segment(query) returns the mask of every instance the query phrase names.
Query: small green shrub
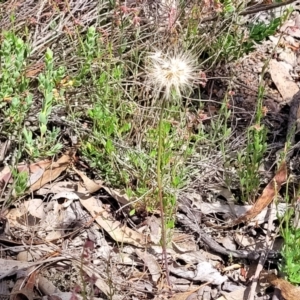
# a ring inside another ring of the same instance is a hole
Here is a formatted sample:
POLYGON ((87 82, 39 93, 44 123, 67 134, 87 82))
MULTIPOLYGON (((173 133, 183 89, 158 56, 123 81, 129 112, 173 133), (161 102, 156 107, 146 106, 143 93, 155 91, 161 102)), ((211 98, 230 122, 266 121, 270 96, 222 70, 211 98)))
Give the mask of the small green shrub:
POLYGON ((62 66, 57 70, 54 69, 54 63, 53 52, 48 48, 45 55, 45 66, 46 64, 45 72, 39 75, 38 79, 39 85, 39 90, 43 96, 42 107, 39 113, 38 118, 40 134, 41 135, 37 136, 31 130, 24 127, 23 131, 23 135, 25 140, 25 150, 30 157, 34 158, 38 158, 43 157, 52 156, 56 154, 62 149, 62 145, 57 140, 60 132, 58 128, 54 128, 51 130, 48 129, 48 124, 50 115, 53 107, 57 100, 56 99, 54 93, 56 86, 65 76, 65 70, 62 66))
POLYGON ((290 282, 296 284, 300 284, 300 228, 298 228, 299 224, 299 203, 290 204, 290 198, 288 194, 288 183, 287 185, 287 191, 285 197, 288 208, 283 216, 280 220, 280 233, 284 240, 284 243, 281 252, 283 259, 279 266, 281 271, 287 278, 290 282))
POLYGON ((32 95, 29 91, 29 79, 25 77, 24 72, 29 51, 29 46, 20 38, 13 33, 7 32, 3 34, 3 40, 0 49, 0 107, 3 114, 3 120, 1 126, 1 132, 9 136, 13 133, 15 134, 22 128, 24 120, 32 104, 32 95))

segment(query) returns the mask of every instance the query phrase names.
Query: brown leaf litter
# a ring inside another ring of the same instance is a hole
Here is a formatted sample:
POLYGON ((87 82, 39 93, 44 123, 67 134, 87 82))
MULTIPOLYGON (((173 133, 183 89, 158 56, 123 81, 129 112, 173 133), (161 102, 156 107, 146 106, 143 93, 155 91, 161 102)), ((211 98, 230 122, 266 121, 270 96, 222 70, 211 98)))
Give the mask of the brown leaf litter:
POLYGON ((287 168, 286 163, 287 162, 283 161, 274 177, 264 189, 262 194, 251 208, 245 214, 238 218, 228 225, 224 226, 216 226, 208 222, 204 222, 207 226, 220 229, 230 228, 239 224, 248 222, 254 218, 273 201, 274 198, 278 193, 282 185, 286 182, 287 178, 287 168))
POLYGON ((297 287, 293 285, 287 281, 281 278, 279 278, 274 274, 269 274, 267 275, 266 276, 266 280, 274 286, 279 289, 280 289, 281 293, 285 300, 299 300, 300 298, 300 287, 297 287))

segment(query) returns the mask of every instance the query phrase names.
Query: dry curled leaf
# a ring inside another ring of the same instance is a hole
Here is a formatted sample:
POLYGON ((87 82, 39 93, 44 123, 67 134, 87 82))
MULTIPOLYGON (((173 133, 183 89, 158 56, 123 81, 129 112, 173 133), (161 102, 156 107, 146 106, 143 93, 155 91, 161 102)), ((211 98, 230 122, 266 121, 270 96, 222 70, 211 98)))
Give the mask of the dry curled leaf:
POLYGON ((159 279, 161 276, 161 269, 155 257, 151 254, 146 252, 146 251, 144 252, 138 249, 134 250, 139 257, 139 258, 143 260, 145 265, 147 266, 154 282, 157 283, 159 279))
POLYGON ((82 172, 78 170, 74 167, 73 166, 73 170, 80 176, 84 183, 86 190, 87 188, 88 193, 92 194, 93 193, 97 191, 102 188, 102 182, 98 182, 98 183, 94 181, 89 178, 82 172))
MULTIPOLYGON (((108 187, 103 186, 104 190, 112 197, 117 201, 122 204, 125 205, 129 203, 130 203, 129 197, 127 196, 125 192, 117 189, 113 189, 108 187)), ((134 201, 135 199, 136 198, 132 198, 131 201, 134 201)))
POLYGON ((39 189, 44 185, 49 182, 51 182, 57 178, 61 173, 67 169, 71 161, 71 157, 68 155, 63 155, 59 160, 50 164, 45 170, 42 175, 35 183, 31 185, 30 189, 31 191, 35 191, 39 189))
MULTIPOLYGON (((45 169, 51 164, 51 160, 45 159, 47 160, 42 160, 36 163, 35 163, 28 165, 24 163, 20 163, 17 167, 18 172, 24 172, 30 175, 30 183, 33 184, 41 177, 45 169)), ((0 183, 1 181, 5 183, 10 182, 12 182, 12 172, 10 167, 6 165, 0 173, 0 183)))
POLYGON ((257 216, 260 212, 270 204, 276 195, 279 191, 283 183, 286 182, 287 178, 287 168, 285 160, 280 166, 276 174, 269 184, 266 186, 261 195, 251 209, 249 210, 243 215, 234 221, 234 223, 230 226, 235 225, 247 222, 251 220, 257 216))
MULTIPOLYGON (((100 206, 98 201, 93 197, 81 197, 80 202, 87 211, 94 217, 96 222, 117 242, 122 244, 125 243, 137 246, 138 247, 144 247, 148 242, 147 236, 142 234, 130 228, 125 225, 122 225, 119 221, 115 220, 111 214, 104 208, 100 206)), ((80 185, 78 187, 78 193, 81 195, 85 195, 88 193, 86 189, 80 185)))
POLYGON ((238 289, 228 293, 223 291, 220 293, 223 295, 216 300, 238 300, 245 299, 246 289, 247 288, 242 287, 238 289))
POLYGON ((210 284, 210 282, 206 282, 208 283, 205 283, 200 286, 198 286, 198 287, 186 292, 178 293, 172 296, 173 297, 169 300, 187 300, 188 297, 192 294, 196 292, 201 288, 209 284, 210 284))
POLYGON ((299 90, 299 88, 290 74, 289 69, 289 67, 292 68, 291 66, 283 62, 278 62, 277 60, 273 59, 271 59, 269 65, 269 71, 271 75, 272 79, 280 93, 285 103, 289 103, 293 97, 299 90))
POLYGON ((228 278, 227 276, 222 276, 218 270, 213 267, 212 266, 209 262, 204 261, 199 263, 198 263, 193 270, 187 269, 189 268, 173 265, 169 265, 169 269, 171 273, 180 277, 183 278, 194 281, 209 282, 215 285, 219 285, 225 282, 228 278))
POLYGON ((274 286, 280 289, 281 293, 285 300, 298 300, 300 296, 300 288, 293 285, 287 281, 281 278, 279 278, 274 274, 269 274, 266 276, 266 280, 274 286))

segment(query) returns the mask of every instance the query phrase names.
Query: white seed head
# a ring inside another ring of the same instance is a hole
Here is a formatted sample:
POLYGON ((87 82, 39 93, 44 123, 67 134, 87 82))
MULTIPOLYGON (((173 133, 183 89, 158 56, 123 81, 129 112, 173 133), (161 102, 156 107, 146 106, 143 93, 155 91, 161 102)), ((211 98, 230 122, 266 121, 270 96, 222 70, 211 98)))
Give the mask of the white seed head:
POLYGON ((147 67, 146 65, 147 82, 153 89, 157 98, 161 92, 167 100, 170 100, 172 96, 172 92, 175 92, 177 96, 181 97, 182 95, 187 93, 191 91, 193 87, 197 77, 199 73, 199 70, 197 66, 197 62, 191 55, 186 52, 164 53, 157 51, 149 56, 149 61, 147 67))

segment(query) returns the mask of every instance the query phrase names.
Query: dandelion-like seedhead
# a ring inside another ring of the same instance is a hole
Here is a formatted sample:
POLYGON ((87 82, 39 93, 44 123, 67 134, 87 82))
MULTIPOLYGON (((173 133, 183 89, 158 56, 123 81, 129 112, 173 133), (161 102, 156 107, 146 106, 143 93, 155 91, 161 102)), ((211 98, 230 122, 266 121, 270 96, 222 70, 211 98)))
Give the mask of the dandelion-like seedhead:
POLYGON ((192 55, 187 52, 174 51, 174 53, 165 53, 158 51, 148 56, 148 63, 146 67, 147 84, 151 86, 154 92, 154 95, 157 99, 161 94, 167 100, 171 99, 174 92, 179 97, 191 91, 195 83, 200 71, 198 67, 197 61, 192 55))

